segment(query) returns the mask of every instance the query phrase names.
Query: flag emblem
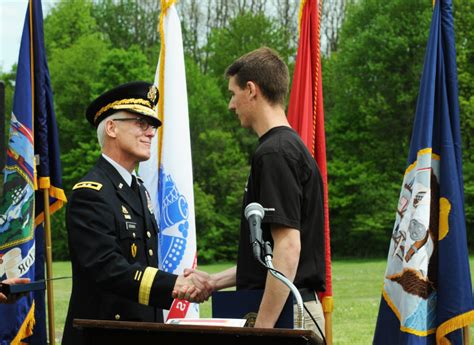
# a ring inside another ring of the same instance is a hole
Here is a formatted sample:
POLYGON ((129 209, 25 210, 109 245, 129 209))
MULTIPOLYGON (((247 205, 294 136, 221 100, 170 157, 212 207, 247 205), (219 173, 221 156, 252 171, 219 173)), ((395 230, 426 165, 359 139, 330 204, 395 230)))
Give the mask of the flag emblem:
POLYGON ((436 306, 437 272, 438 266, 436 253, 438 241, 439 197, 439 156, 432 154, 431 148, 419 151, 417 159, 407 170, 402 185, 389 253, 384 286, 384 294, 395 313, 400 316, 401 327, 413 333, 434 332, 436 327, 436 306))
POLYGON ((189 214, 189 210, 188 203, 185 196, 179 192, 175 183, 171 175, 165 173, 163 166, 160 169, 160 180, 162 184, 158 194, 164 193, 159 198, 162 202, 160 206, 160 227, 161 231, 160 240, 162 252, 160 254, 163 269, 167 272, 173 272, 179 265, 183 258, 186 249, 189 226, 188 218, 189 214))
POLYGON ((17 162, 17 165, 6 166, 4 180, 4 202, 0 207, 0 248, 5 248, 25 241, 32 237, 33 221, 32 215, 34 204, 34 192, 32 179, 33 175, 33 168, 30 162, 34 162, 33 151, 33 147, 31 130, 19 122, 13 113, 11 119, 11 129, 7 156, 17 162))

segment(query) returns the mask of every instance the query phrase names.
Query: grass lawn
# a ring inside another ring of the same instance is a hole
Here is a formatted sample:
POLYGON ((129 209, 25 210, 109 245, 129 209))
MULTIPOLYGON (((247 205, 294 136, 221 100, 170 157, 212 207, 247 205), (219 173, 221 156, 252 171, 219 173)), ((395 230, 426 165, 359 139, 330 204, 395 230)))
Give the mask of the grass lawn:
MULTIPOLYGON (((386 263, 386 259, 368 260, 350 259, 346 260, 334 260, 332 268, 333 278, 334 309, 333 318, 333 344, 338 345, 364 345, 371 344, 377 318, 386 263)), ((55 331, 58 345, 62 336, 71 288, 71 279, 54 281, 54 295, 55 331)), ((55 277, 71 275, 70 262, 54 262, 53 271, 55 277)), ((210 273, 217 272, 230 267, 230 264, 216 264, 214 265, 203 265, 198 268, 210 273)), ((211 300, 200 305, 200 317, 211 317, 211 300)), ((471 280, 473 276, 474 257, 470 257, 471 280)), ((474 332, 474 324, 471 328, 471 339, 474 332)))

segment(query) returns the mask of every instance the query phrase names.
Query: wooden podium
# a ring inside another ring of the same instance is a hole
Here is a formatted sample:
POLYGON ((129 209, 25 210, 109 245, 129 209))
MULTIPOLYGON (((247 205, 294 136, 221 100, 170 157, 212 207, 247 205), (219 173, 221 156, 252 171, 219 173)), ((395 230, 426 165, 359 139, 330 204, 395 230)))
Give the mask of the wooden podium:
POLYGON ((277 345, 317 345, 316 335, 312 331, 306 330, 284 329, 275 329, 207 326, 179 325, 143 322, 74 319, 73 326, 81 330, 83 334, 83 345, 108 344, 185 344, 194 341, 208 345, 232 345, 236 344, 255 345, 264 345, 268 344, 277 345))

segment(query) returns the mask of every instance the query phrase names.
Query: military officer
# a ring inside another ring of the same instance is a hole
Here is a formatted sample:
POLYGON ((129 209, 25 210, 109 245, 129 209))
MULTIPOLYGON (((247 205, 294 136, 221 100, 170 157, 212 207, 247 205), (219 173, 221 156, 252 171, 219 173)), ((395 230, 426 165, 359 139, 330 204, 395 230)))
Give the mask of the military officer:
POLYGON ((149 159, 152 139, 161 123, 156 114, 155 109, 159 95, 155 85, 140 81, 121 85, 101 95, 91 103, 86 112, 87 119, 96 129, 102 153, 95 165, 73 188, 67 207, 66 221, 73 278, 72 290, 62 344, 81 344, 80 333, 72 324, 74 318, 158 322, 162 321, 162 308, 168 309, 172 302, 172 291, 193 302, 201 302, 207 299, 212 291, 210 284, 197 275, 187 276, 170 274, 157 268, 157 237, 159 230, 156 222, 148 193, 139 178, 135 176, 134 169, 139 162, 149 159))

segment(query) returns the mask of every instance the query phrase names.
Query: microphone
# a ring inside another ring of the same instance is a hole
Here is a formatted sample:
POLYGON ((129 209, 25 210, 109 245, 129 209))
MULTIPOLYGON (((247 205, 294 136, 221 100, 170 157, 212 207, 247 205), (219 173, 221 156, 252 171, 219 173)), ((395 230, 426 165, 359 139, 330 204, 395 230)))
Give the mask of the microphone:
POLYGON ((264 217, 265 213, 264 208, 258 203, 254 202, 247 205, 244 211, 244 214, 249 223, 250 233, 250 242, 253 248, 254 255, 257 260, 261 261, 261 246, 263 242, 262 238, 262 234, 261 223, 264 217))
MULTIPOLYGON (((253 252, 254 256, 260 263, 266 267, 273 276, 289 287, 295 297, 297 304, 297 316, 295 328, 299 329, 303 329, 304 321, 304 305, 303 300, 299 291, 294 284, 281 273, 274 268, 272 262, 272 249, 270 244, 268 241, 264 243, 262 239, 262 234, 261 223, 266 211, 275 211, 275 209, 265 209, 258 203, 254 202, 247 205, 244 211, 244 214, 249 223, 250 231, 250 242, 253 248, 253 252), (261 252, 263 246, 264 248, 264 258, 265 262, 264 263, 261 257, 261 252)), ((323 335, 324 344, 325 343, 325 339, 323 335)))

